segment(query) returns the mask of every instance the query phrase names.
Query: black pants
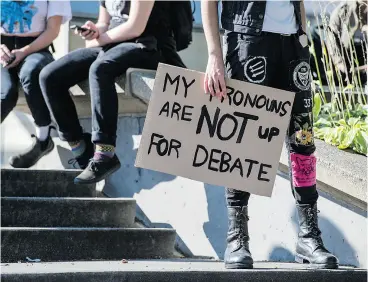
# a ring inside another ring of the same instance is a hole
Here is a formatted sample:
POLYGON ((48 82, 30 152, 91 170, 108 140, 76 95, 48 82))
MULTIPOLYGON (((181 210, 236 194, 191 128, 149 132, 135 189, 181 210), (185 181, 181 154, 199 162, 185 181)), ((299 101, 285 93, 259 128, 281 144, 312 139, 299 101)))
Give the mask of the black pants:
MULTIPOLYGON (((263 33, 259 36, 247 35, 232 32, 225 34, 225 66, 228 77, 289 91, 296 92, 290 123, 286 137, 286 141, 289 152, 289 161, 291 185, 293 194, 299 203, 314 203, 318 197, 316 186, 316 159, 314 155, 315 148, 313 134, 312 99, 310 85, 310 79, 309 53, 308 46, 304 47, 300 44, 298 34, 288 36, 272 33, 263 33)), ((250 195, 249 193, 232 189, 226 189, 227 202, 228 206, 240 206, 247 205, 250 195)))
POLYGON ((115 84, 115 79, 119 76, 126 72, 127 69, 133 67, 137 68, 156 69, 160 58, 156 43, 151 41, 147 45, 137 42, 126 42, 102 47, 78 49, 70 53, 49 65, 41 72, 40 79, 41 88, 47 104, 54 117, 59 129, 59 135, 62 140, 70 142, 77 141, 82 138, 82 131, 74 103, 68 91, 70 87, 88 78, 89 82, 92 107, 92 139, 93 143, 107 144, 115 146, 116 142, 117 119, 118 115, 118 99, 115 84))
MULTIPOLYGON (((27 103, 37 126, 45 126, 51 124, 51 119, 50 114, 42 94, 39 83, 39 76, 42 69, 54 60, 52 54, 46 49, 28 55, 18 66, 8 69, 0 66, 1 70, 1 124, 4 120, 17 104, 18 96, 18 86, 20 82, 23 89, 27 103)), ((29 44, 36 39, 32 37, 1 36, 1 42, 11 51, 15 49, 19 49, 29 44)))

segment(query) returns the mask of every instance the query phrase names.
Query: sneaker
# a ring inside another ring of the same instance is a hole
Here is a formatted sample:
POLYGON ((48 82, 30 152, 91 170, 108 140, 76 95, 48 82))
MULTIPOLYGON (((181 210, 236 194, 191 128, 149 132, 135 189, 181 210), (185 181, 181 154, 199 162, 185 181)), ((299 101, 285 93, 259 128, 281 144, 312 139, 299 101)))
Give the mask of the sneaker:
POLYGON ((92 158, 84 171, 74 179, 74 183, 77 184, 89 184, 96 183, 106 178, 113 173, 118 170, 121 166, 120 162, 116 155, 114 155, 114 157, 107 161, 97 161, 92 158))
POLYGON ((51 152, 54 148, 54 143, 51 137, 50 136, 44 141, 40 141, 36 136, 32 134, 31 137, 33 138, 33 142, 30 148, 28 148, 25 152, 18 154, 20 155, 13 156, 9 159, 9 163, 12 167, 17 168, 29 168, 36 164, 40 158, 41 159, 44 156, 51 152))
POLYGON ((83 140, 85 141, 86 147, 86 148, 83 154, 80 156, 76 158, 70 159, 68 163, 73 165, 74 168, 78 168, 76 166, 76 164, 78 164, 80 169, 84 169, 86 168, 88 164, 90 159, 93 157, 94 153, 94 145, 91 141, 91 134, 89 133, 83 133, 83 140))

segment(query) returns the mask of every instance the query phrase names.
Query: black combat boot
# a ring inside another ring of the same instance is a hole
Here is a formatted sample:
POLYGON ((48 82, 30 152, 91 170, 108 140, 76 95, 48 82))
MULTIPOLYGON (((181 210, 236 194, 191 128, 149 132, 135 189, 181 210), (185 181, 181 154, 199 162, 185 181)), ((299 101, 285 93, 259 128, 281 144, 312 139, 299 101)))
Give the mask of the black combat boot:
POLYGON ((253 268, 253 260, 250 253, 249 248, 249 244, 248 225, 247 223, 249 219, 248 214, 248 210, 247 206, 233 206, 235 207, 228 206, 228 213, 229 227, 227 237, 227 248, 225 254, 225 267, 228 269, 249 269, 253 268))
POLYGON ((321 232, 318 227, 317 204, 312 204, 314 205, 306 204, 296 205, 297 207, 300 228, 299 237, 296 249, 296 254, 295 258, 297 262, 302 263, 309 263, 311 268, 326 268, 331 269, 338 268, 338 259, 327 250, 324 246, 321 236, 321 232))

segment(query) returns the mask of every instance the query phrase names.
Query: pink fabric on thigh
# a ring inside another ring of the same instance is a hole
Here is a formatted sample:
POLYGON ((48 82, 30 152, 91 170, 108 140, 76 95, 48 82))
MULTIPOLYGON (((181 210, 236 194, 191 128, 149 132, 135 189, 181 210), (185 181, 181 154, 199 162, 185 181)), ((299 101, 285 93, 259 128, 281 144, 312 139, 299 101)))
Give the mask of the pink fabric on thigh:
POLYGON ((293 183, 294 187, 306 187, 311 186, 316 184, 316 158, 313 154, 309 156, 302 155, 300 154, 292 153, 290 154, 292 169, 293 183))

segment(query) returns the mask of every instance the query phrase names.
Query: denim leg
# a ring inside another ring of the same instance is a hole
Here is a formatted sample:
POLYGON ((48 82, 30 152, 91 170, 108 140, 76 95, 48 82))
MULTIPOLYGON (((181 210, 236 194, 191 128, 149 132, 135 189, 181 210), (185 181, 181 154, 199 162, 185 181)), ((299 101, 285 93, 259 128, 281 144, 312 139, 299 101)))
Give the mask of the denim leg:
POLYGON ((157 68, 159 58, 159 54, 157 50, 149 50, 145 48, 140 44, 124 42, 117 45, 101 53, 97 59, 92 65, 89 72, 89 78, 92 106, 92 142, 97 143, 106 144, 116 146, 116 136, 118 112, 118 99, 115 84, 115 79, 119 76, 125 73, 127 69, 132 67, 141 68, 153 69, 157 68))
POLYGON ((75 105, 69 92, 70 87, 88 78, 88 71, 91 65, 97 57, 101 49, 102 48, 82 48, 74 51, 54 62, 48 65, 41 71, 40 80, 41 89, 47 105, 55 120, 58 126, 59 135, 62 140, 70 142, 81 140, 83 131, 80 125, 75 105))
POLYGON ((42 51, 31 54, 25 58, 21 65, 19 69, 19 79, 24 91, 25 97, 30 110, 34 119, 36 125, 40 127, 49 125, 51 122, 51 117, 43 96, 42 93, 39 82, 39 75, 43 68, 54 60, 50 52, 46 51, 42 51))
POLYGON ((1 70, 1 124, 4 120, 13 109, 16 105, 18 98, 18 79, 15 68, 10 69, 2 68, 4 67, 0 66, 1 70))
POLYGON ((318 192, 316 188, 316 158, 314 155, 316 148, 314 143, 313 122, 312 108, 313 104, 312 95, 310 85, 311 80, 309 63, 310 57, 308 46, 302 48, 297 35, 285 39, 285 44, 283 57, 285 68, 283 72, 288 73, 288 77, 285 82, 285 89, 296 93, 288 130, 286 138, 286 143, 289 153, 289 169, 292 193, 299 204, 314 204, 318 198, 318 192))

